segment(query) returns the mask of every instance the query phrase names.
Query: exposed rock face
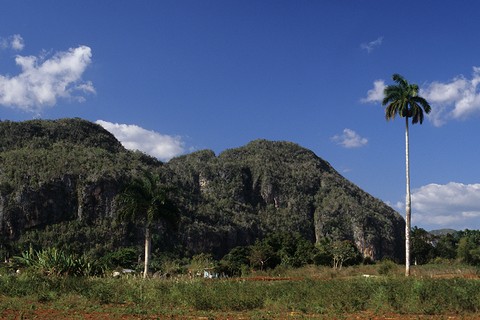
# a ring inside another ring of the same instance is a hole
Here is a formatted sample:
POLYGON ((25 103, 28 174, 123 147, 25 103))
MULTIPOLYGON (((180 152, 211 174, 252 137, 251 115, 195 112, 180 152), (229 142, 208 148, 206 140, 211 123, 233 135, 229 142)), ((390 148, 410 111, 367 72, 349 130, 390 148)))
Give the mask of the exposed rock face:
POLYGON ((16 239, 26 230, 76 219, 88 221, 110 217, 114 217, 114 198, 120 191, 121 185, 116 181, 102 179, 92 182, 78 181, 78 177, 66 175, 57 179, 35 186, 22 186, 8 194, 0 194, 0 223, 2 236, 11 239, 16 239))
MULTIPOLYGON (((0 122, 0 241, 13 241, 27 230, 41 229, 48 225, 78 220, 94 222, 100 218, 112 218, 116 217, 115 198, 130 177, 144 170, 154 170, 160 173, 166 183, 175 186, 178 194, 175 200, 181 211, 181 221, 178 232, 170 231, 178 242, 188 253, 211 252, 217 256, 222 256, 235 246, 252 244, 258 238, 275 231, 296 232, 313 241, 319 242, 323 238, 351 240, 365 257, 376 259, 387 257, 401 259, 403 255, 404 222, 400 215, 382 202, 369 195, 338 174, 330 165, 310 151, 292 143, 260 140, 252 142, 244 147, 225 151, 217 157, 212 151, 204 150, 173 159, 166 165, 144 155, 126 151, 114 137, 99 126, 80 119, 65 119, 53 121, 0 122)), ((157 232, 166 232, 160 226, 157 232)))

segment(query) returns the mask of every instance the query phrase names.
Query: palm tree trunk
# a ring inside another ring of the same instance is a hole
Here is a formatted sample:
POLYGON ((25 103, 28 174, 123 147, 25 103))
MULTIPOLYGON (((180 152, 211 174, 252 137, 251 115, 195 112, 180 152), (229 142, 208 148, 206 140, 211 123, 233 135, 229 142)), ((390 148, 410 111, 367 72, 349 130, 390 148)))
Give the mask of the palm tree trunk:
POLYGON ((146 278, 147 278, 149 269, 150 258, 151 254, 151 234, 150 227, 148 226, 146 226, 145 231, 145 253, 144 270, 143 277, 146 278))
POLYGON ((409 160, 409 142, 408 117, 404 117, 406 118, 406 129, 405 133, 406 145, 406 220, 405 239, 406 267, 405 272, 405 276, 409 277, 410 273, 410 241, 411 219, 411 204, 410 183, 409 160))

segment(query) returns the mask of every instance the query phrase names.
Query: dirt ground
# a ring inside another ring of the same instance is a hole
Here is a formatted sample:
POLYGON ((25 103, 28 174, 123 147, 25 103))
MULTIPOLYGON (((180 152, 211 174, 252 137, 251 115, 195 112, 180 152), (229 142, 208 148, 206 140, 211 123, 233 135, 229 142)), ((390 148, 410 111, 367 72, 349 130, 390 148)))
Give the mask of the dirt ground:
POLYGON ((212 315, 141 315, 123 314, 117 310, 113 312, 90 312, 58 310, 45 308, 41 308, 29 311, 5 310, 0 313, 0 319, 34 319, 43 320, 47 319, 70 320, 74 319, 99 320, 104 320, 117 319, 121 320, 148 319, 184 319, 192 320, 196 319, 201 320, 228 320, 241 319, 245 320, 264 319, 320 319, 347 320, 351 319, 358 320, 395 320, 399 319, 414 320, 467 320, 480 319, 480 315, 414 315, 386 314, 378 315, 366 312, 356 314, 336 315, 334 316, 297 313, 292 312, 284 314, 270 315, 265 311, 265 315, 257 314, 253 316, 241 313, 232 313, 212 315))

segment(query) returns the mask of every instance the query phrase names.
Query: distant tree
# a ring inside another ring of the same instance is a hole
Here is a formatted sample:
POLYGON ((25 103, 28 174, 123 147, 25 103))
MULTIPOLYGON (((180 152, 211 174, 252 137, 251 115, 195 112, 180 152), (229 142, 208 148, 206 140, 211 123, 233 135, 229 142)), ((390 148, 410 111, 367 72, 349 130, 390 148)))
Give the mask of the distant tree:
POLYGON ((226 255, 222 258, 219 264, 219 269, 226 274, 234 276, 240 276, 242 273, 242 268, 246 268, 250 263, 249 257, 251 252, 251 248, 244 246, 239 246, 234 248, 226 255))
POLYGON ((434 256, 434 248, 433 244, 434 238, 430 233, 423 229, 415 226, 411 232, 411 256, 415 264, 424 264, 429 262, 434 256))
POLYGON ((468 264, 476 265, 480 265, 480 230, 468 230, 468 229, 460 233, 461 237, 458 244, 457 251, 457 258, 461 261, 468 264))
POLYGON ((332 253, 330 249, 331 244, 329 240, 326 238, 322 238, 315 246, 315 248, 313 258, 315 265, 321 265, 325 266, 330 265, 333 259, 332 253))
POLYGON ((278 261, 280 264, 291 267, 299 267, 313 262, 314 244, 307 240, 298 233, 276 232, 270 234, 264 239, 262 241, 271 247, 274 251, 278 261))
POLYGON ((123 221, 139 222, 144 226, 145 240, 144 278, 148 276, 149 264, 151 257, 151 239, 152 241, 151 227, 154 222, 162 219, 172 224, 176 224, 177 214, 177 209, 169 198, 169 190, 160 183, 159 176, 147 172, 140 178, 134 178, 125 188, 118 198, 119 206, 119 213, 118 218, 123 221))
POLYGON ((435 242, 434 253, 435 257, 438 257, 446 259, 455 259, 457 255, 457 249, 459 238, 450 233, 444 235, 438 236, 435 242))
POLYGON ((267 268, 274 268, 280 264, 287 267, 292 267, 296 268, 314 262, 315 248, 313 244, 298 233, 275 232, 267 235, 264 239, 255 241, 255 244, 249 247, 249 259, 251 267, 263 270, 267 268))
POLYGON ((274 250, 270 245, 263 241, 257 240, 254 245, 250 246, 250 254, 249 256, 250 264, 253 268, 263 270, 270 267, 275 267, 278 263, 276 262, 278 259, 274 250))
POLYGON ((384 98, 382 104, 386 105, 385 114, 387 120, 394 119, 397 114, 401 117, 405 118, 406 128, 405 133, 406 155, 406 227, 405 238, 406 260, 406 266, 405 275, 410 276, 410 246, 411 212, 410 176, 409 167, 409 118, 412 118, 412 124, 423 123, 424 116, 424 112, 428 114, 431 110, 431 107, 425 98, 418 96, 419 90, 418 85, 409 83, 405 78, 398 74, 394 74, 392 78, 398 84, 387 86, 384 91, 384 98))
POLYGON ((137 252, 136 248, 129 247, 127 248, 120 248, 114 251, 108 253, 102 257, 101 261, 107 266, 111 268, 122 267, 130 268, 134 266, 137 262, 137 252))
POLYGON ((333 269, 341 269, 344 263, 348 261, 353 260, 358 257, 358 253, 354 245, 350 241, 346 240, 342 241, 337 240, 331 243, 331 248, 330 248, 333 260, 333 269))

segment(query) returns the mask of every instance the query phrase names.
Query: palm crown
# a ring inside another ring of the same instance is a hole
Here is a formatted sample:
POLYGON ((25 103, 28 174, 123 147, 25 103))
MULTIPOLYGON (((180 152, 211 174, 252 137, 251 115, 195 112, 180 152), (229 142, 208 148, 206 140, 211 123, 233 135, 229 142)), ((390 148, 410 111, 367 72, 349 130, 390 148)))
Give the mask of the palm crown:
POLYGON ((141 178, 135 178, 125 189, 119 198, 121 207, 119 214, 120 220, 128 220, 132 221, 139 220, 144 222, 146 226, 150 226, 153 221, 162 218, 173 225, 175 225, 176 215, 176 208, 168 197, 169 190, 160 184, 159 177, 149 173, 145 173, 145 176, 141 178))
POLYGON ((385 115, 387 120, 394 119, 397 114, 402 117, 412 118, 412 124, 418 123, 422 124, 424 117, 424 112, 428 114, 431 110, 431 107, 426 100, 418 95, 419 87, 415 84, 411 84, 400 75, 395 73, 392 78, 398 85, 390 85, 385 88, 384 93, 383 105, 387 105, 385 115))

